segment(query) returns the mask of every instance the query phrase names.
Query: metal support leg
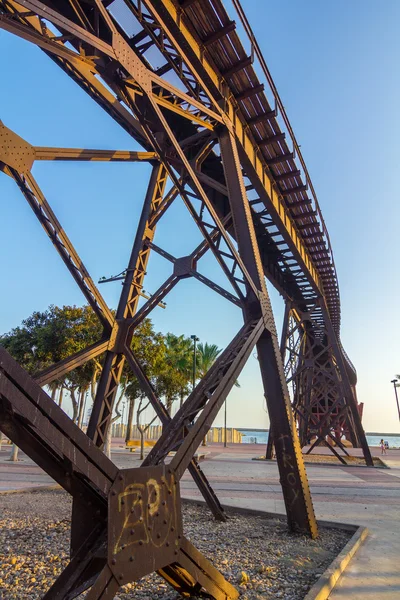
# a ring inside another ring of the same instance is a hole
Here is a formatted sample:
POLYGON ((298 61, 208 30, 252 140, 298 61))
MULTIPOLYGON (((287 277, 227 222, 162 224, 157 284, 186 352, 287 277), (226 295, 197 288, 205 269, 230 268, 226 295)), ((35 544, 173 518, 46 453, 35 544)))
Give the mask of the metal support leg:
POLYGON ((245 318, 258 313, 263 315, 265 330, 257 342, 257 351, 271 423, 273 428, 275 446, 289 525, 292 530, 307 532, 314 538, 317 534, 317 526, 301 451, 284 374, 280 349, 273 317, 271 304, 265 284, 264 275, 249 204, 245 190, 235 138, 232 131, 224 129, 219 137, 222 159, 239 250, 246 269, 259 291, 258 297, 249 285, 247 289, 247 307, 245 311, 245 318))

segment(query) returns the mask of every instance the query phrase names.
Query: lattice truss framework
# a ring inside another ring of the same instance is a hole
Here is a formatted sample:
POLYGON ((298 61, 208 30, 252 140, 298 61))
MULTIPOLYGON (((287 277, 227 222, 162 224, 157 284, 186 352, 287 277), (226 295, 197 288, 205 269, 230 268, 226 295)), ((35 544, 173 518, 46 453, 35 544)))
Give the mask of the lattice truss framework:
POLYGON ((348 453, 342 441, 344 437, 349 439, 355 448, 361 445, 357 435, 357 425, 354 421, 351 403, 347 402, 350 394, 355 398, 354 406, 357 406, 354 386, 348 385, 348 379, 342 378, 341 369, 345 365, 339 365, 336 358, 338 351, 336 339, 323 323, 320 328, 310 327, 313 311, 319 310, 318 303, 310 307, 308 313, 302 313, 287 303, 285 309, 281 346, 286 381, 289 387, 293 410, 297 419, 300 443, 303 447, 309 445, 308 454, 321 443, 328 446, 331 452, 345 465, 346 459, 334 449, 337 445, 347 457, 348 453))
MULTIPOLYGON (((237 72, 231 69, 221 76, 211 69, 196 41, 184 25, 182 11, 195 2, 186 0, 179 6, 169 0, 125 0, 123 13, 118 13, 115 3, 77 0, 51 2, 0 0, 0 26, 42 48, 51 58, 145 148, 145 152, 116 152, 33 147, 2 125, 0 132, 0 164, 3 171, 14 179, 104 328, 103 338, 89 348, 49 368, 32 379, 4 351, 0 349, 0 425, 2 430, 73 496, 71 561, 44 598, 72 598, 89 587, 88 600, 113 598, 121 585, 155 570, 182 594, 204 593, 213 598, 237 598, 237 592, 188 541, 182 532, 179 481, 187 467, 216 518, 226 518, 217 498, 193 456, 232 387, 251 352, 256 348, 270 417, 289 527, 316 537, 317 528, 284 371, 282 357, 264 276, 311 315, 314 334, 321 323, 327 329, 336 372, 340 371, 341 398, 350 407, 346 417, 356 431, 368 462, 370 457, 346 371, 345 362, 328 311, 328 304, 335 301, 337 292, 321 249, 319 267, 305 243, 307 227, 314 227, 314 215, 295 176, 277 187, 248 126, 242 120, 226 80, 237 72), (149 160, 153 166, 115 317, 105 302, 32 175, 33 160, 149 160), (172 420, 158 398, 130 346, 135 328, 181 279, 193 276, 242 309, 244 325, 172 420), (110 424, 114 401, 125 360, 129 364, 163 424, 163 434, 140 468, 119 471, 101 452, 110 424), (90 359, 106 353, 87 434, 83 434, 40 388, 90 359), (177 196, 181 197, 204 239, 189 256, 175 258, 153 243, 156 226, 177 196), (138 304, 151 251, 159 253, 173 264, 173 273, 141 308, 138 304), (214 254, 233 291, 226 290, 197 271, 197 261, 209 250, 214 254), (152 68, 149 55, 156 47, 167 62, 158 69, 152 68), (141 25, 131 36, 122 23, 128 14, 141 25), (161 77, 166 73, 172 74, 178 85, 161 77), (165 459, 171 450, 177 452, 167 465, 165 459)), ((263 143, 265 147, 276 143, 276 135, 263 143)), ((295 408, 304 412, 304 399, 295 408)))
MULTIPOLYGON (((246 266, 221 222, 208 211, 203 201, 198 202, 198 211, 190 204, 195 219, 205 239, 189 256, 175 259, 152 243, 156 224, 177 195, 175 187, 165 194, 167 179, 166 169, 152 153, 131 153, 33 147, 0 124, 0 155, 2 170, 14 179, 89 303, 104 326, 104 337, 91 347, 47 369, 33 380, 4 350, 0 350, 1 429, 74 497, 71 562, 49 591, 45 598, 70 598, 92 585, 88 598, 112 598, 122 585, 155 569, 180 592, 194 594, 202 590, 216 598, 237 598, 237 592, 183 536, 180 511, 179 480, 188 467, 216 518, 226 520, 223 509, 193 456, 255 346, 266 363, 265 378, 279 390, 275 409, 281 434, 280 470, 285 482, 284 489, 290 528, 315 536, 317 532, 309 491, 280 360, 277 336, 263 275, 258 273, 259 260, 250 218, 245 216, 245 190, 239 169, 232 193, 232 212, 242 224, 243 248, 251 251, 246 266), (153 168, 115 319, 30 171, 34 159, 114 160, 152 160, 153 168), (135 328, 181 279, 194 276, 243 310, 244 325, 172 420, 129 346, 135 328), (120 471, 101 453, 111 418, 114 397, 125 359, 131 366, 164 426, 163 434, 140 468, 120 471), (88 430, 88 439, 39 387, 105 351, 106 355, 88 430), (153 296, 137 311, 150 250, 160 252, 174 264, 173 273, 153 296), (209 249, 213 250, 237 294, 232 294, 196 271, 196 261, 209 249), (177 451, 168 466, 165 460, 171 450, 177 451), (105 393, 100 390, 104 378, 107 386, 105 393)), ((225 128, 219 138, 227 169, 237 160, 234 136, 225 128)))

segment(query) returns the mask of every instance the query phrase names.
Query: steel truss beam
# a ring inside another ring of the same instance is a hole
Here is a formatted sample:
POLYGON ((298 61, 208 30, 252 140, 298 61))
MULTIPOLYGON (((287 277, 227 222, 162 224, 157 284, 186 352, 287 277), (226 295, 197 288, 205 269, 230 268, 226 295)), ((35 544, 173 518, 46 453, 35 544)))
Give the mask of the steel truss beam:
POLYGON ((319 313, 324 316, 326 307, 321 299, 308 307, 308 311, 300 311, 288 302, 286 305, 281 348, 284 362, 285 376, 292 393, 292 403, 298 423, 300 442, 302 446, 311 444, 308 453, 322 443, 328 446, 334 455, 346 465, 345 459, 337 453, 334 446, 338 446, 347 455, 342 438, 348 439, 355 446, 362 448, 366 464, 372 467, 372 460, 361 423, 354 391, 350 383, 341 349, 332 328, 326 327, 326 319, 322 320, 318 330, 315 326, 315 315, 319 313))
MULTIPOLYGON (((140 94, 140 81, 135 83, 135 78, 120 77, 121 73, 135 62, 141 74, 139 78, 144 82, 144 75, 152 84, 152 99, 164 107, 157 99, 160 89, 165 103, 165 92, 175 97, 168 110, 175 111, 176 99, 188 109, 186 115, 178 113, 188 123, 196 112, 202 115, 203 127, 217 126, 223 116, 221 105, 234 121, 247 174, 252 180, 253 189, 261 189, 261 196, 280 232, 314 291, 324 289, 330 306, 338 294, 328 290, 326 278, 318 283, 312 259, 302 242, 303 228, 318 227, 317 221, 307 225, 299 223, 297 216, 292 214, 263 164, 253 140, 247 136, 248 130, 236 116, 237 107, 227 99, 224 85, 209 61, 204 59, 201 47, 174 11, 174 3, 164 0, 165 7, 154 7, 151 1, 126 0, 126 4, 144 29, 130 40, 120 26, 114 22, 100 2, 97 9, 84 4, 78 8, 81 16, 77 19, 76 2, 74 6, 75 13, 67 12, 63 16, 63 4, 56 5, 60 13, 53 9, 50 15, 48 6, 36 1, 30 4, 31 12, 24 10, 12 0, 0 0, 1 25, 11 30, 18 25, 13 32, 43 47, 67 73, 132 135, 148 149, 152 149, 146 136, 136 118, 126 110, 122 103, 129 104, 129 93, 140 94), (169 65, 181 79, 187 90, 186 94, 162 80, 151 68, 139 43, 148 39, 145 44, 148 49, 152 44, 162 53, 169 65), (69 30, 66 36, 53 34, 48 26, 43 27, 39 17, 35 16, 35 7, 38 15, 51 16, 59 27, 61 22, 69 30), (130 61, 123 60, 120 55, 121 47, 128 54, 128 46, 132 51, 130 61), (96 36, 94 23, 104 22, 106 26, 96 36), (69 41, 76 51, 68 49, 68 57, 60 55, 69 41), (185 35, 190 42, 182 47, 182 40, 185 35), (89 51, 81 52, 85 43, 89 44, 89 51), (100 80, 105 81, 111 92, 101 84, 100 80), (103 67, 111 59, 113 67, 103 67), (113 70, 119 60, 121 68, 113 70), (200 102, 202 109, 195 102, 200 102)), ((282 271, 282 263, 274 264, 263 252, 263 260, 267 275, 278 289, 293 299, 298 294, 296 277, 291 277, 288 271, 282 271)), ((322 270, 322 262, 317 255, 318 269, 322 270)), ((264 229, 262 238, 268 238, 268 230, 264 229)), ((338 318, 334 316, 337 330, 338 318)))
MULTIPOLYGON (((222 222, 213 211, 208 199, 191 166, 187 164, 187 178, 194 192, 172 173, 174 188, 166 195, 167 170, 163 163, 155 162, 124 281, 118 308, 115 317, 105 303, 30 172, 31 147, 3 126, 3 137, 8 139, 2 157, 4 172, 15 180, 88 301, 104 326, 104 339, 38 375, 37 379, 42 386, 106 350, 103 368, 89 426, 88 439, 92 438, 91 447, 102 446, 110 421, 114 399, 124 360, 128 362, 164 425, 164 433, 137 475, 119 474, 119 480, 130 483, 119 493, 126 494, 133 481, 154 479, 150 466, 159 469, 160 482, 166 484, 164 458, 173 449, 177 451, 170 470, 176 485, 187 467, 217 519, 226 519, 223 510, 203 473, 193 458, 195 450, 208 430, 255 345, 260 346, 267 322, 270 329, 272 316, 265 318, 265 297, 261 302, 254 277, 264 275, 255 273, 250 260, 242 260, 240 254, 246 255, 246 243, 240 242, 238 251, 232 243, 224 226, 232 226, 237 208, 232 202, 232 211, 222 222), (170 418, 130 349, 134 329, 172 288, 170 280, 137 312, 139 298, 151 249, 158 251, 174 264, 174 285, 182 278, 194 276, 244 310, 245 325, 197 387, 174 419, 170 418), (156 225, 179 191, 205 239, 187 258, 175 259, 152 243, 156 225), (239 296, 235 296, 196 272, 196 262, 210 248, 239 296), (192 205, 197 198, 200 202, 200 210, 192 205), (252 306, 255 298, 259 308, 256 312, 252 306)), ((202 588, 215 598, 235 598, 237 593, 181 535, 171 564, 166 548, 152 559, 152 565, 137 573, 120 566, 118 575, 113 566, 119 562, 106 537, 106 522, 113 533, 117 511, 107 488, 108 503, 113 509, 107 518, 103 507, 94 515, 93 505, 101 506, 101 499, 94 495, 90 469, 83 473, 91 491, 85 488, 73 464, 66 477, 57 464, 64 464, 68 457, 79 456, 70 446, 82 438, 73 425, 55 425, 72 434, 69 441, 56 439, 55 433, 48 437, 51 400, 43 393, 39 396, 35 382, 2 351, 4 386, 0 388, 2 400, 0 427, 17 444, 73 495, 73 510, 70 563, 46 595, 47 599, 75 597, 78 593, 90 587, 89 598, 113 597, 123 582, 132 580, 159 564, 159 572, 180 592, 189 593, 202 588), (37 408, 29 408, 38 397, 43 416, 38 418, 37 408), (31 404, 18 403, 21 392, 31 404), (56 461, 53 456, 55 440, 60 457, 56 461)), ((291 528, 316 535, 311 503, 304 481, 299 494, 296 475, 292 472, 299 459, 283 435, 282 464, 290 465, 283 488, 291 528), (304 491, 310 505, 304 506, 304 491)), ((179 502, 174 495, 173 512, 177 531, 181 531, 179 502)), ((167 129, 173 143, 175 139, 167 129)), ((201 157, 196 163, 201 167, 201 157)))
POLYGON ((202 589, 214 599, 237 598, 239 594, 183 536, 179 491, 179 482, 184 470, 164 465, 156 467, 119 470, 41 389, 34 380, 0 347, 0 428, 63 487, 76 499, 89 504, 92 515, 92 528, 68 565, 45 596, 47 600, 59 598, 72 598, 92 585, 88 599, 113 598, 121 586, 156 570, 182 594, 190 595, 202 589))
MULTIPOLYGON (((32 147, 1 124, 0 135, 4 141, 3 156, 4 171, 16 181, 62 258, 87 300, 91 304, 104 326, 104 335, 108 339, 100 341, 72 356, 67 358, 37 375, 36 380, 42 385, 49 383, 108 350, 115 345, 119 327, 118 320, 118 310, 115 319, 99 293, 83 264, 32 176, 27 167, 32 147), (16 159, 25 172, 21 174, 10 165, 17 166, 16 159), (104 320, 102 312, 98 309, 98 304, 103 307, 108 319, 104 320), (46 212, 40 209, 36 209, 37 205, 45 208, 46 212), (97 304, 91 299, 97 299, 97 304), (36 191, 34 196, 32 190, 36 191)), ((129 344, 133 334, 132 316, 135 312, 134 301, 137 305, 147 264, 149 249, 147 245, 149 233, 177 196, 173 188, 165 197, 160 196, 152 206, 152 212, 140 251, 136 269, 127 269, 124 283, 131 278, 131 289, 126 296, 128 285, 124 286, 121 296, 121 306, 125 303, 130 306, 130 311, 126 316, 126 323, 131 324, 130 337, 122 341, 123 345, 129 344)), ((161 173, 164 178, 162 190, 165 186, 165 171, 157 164, 153 169, 152 182, 150 188, 155 186, 154 173, 161 173)), ((193 265, 207 249, 203 242, 193 254, 193 265)), ((221 507, 214 502, 211 509, 221 520, 225 518, 221 507)), ((145 310, 136 320, 135 327, 141 322, 149 310, 145 304, 145 310)), ((208 484, 203 474, 200 478, 204 492, 208 484)), ((114 392, 118 386, 115 382, 121 373, 113 376, 114 392)), ((208 499, 216 497, 211 491, 207 490, 208 499)), ((121 351, 119 358, 120 363, 126 359, 121 351)), ((220 287, 215 284, 215 289, 221 293, 220 287)), ((212 286, 213 282, 206 280, 207 285, 212 286)), ((150 306, 155 307, 153 296, 150 306)), ((176 276, 176 282, 184 275, 176 276)), ((143 228, 143 222, 139 227, 140 232, 143 228)))
MULTIPOLYGON (((68 599, 89 588, 88 600, 113 598, 121 585, 155 570, 184 596, 202 593, 217 599, 237 598, 237 592, 185 538, 182 531, 179 482, 187 467, 216 518, 226 519, 218 500, 193 456, 255 346, 257 351, 275 444, 289 528, 316 537, 317 528, 295 423, 300 418, 311 420, 310 402, 295 403, 293 414, 269 296, 264 279, 265 273, 283 294, 309 315, 302 329, 313 339, 313 361, 324 374, 319 387, 341 389, 335 396, 329 391, 334 418, 326 413, 320 420, 320 437, 333 436, 340 447, 337 430, 344 416, 349 431, 362 446, 368 463, 367 449, 345 365, 350 364, 341 349, 324 300, 336 293, 333 281, 320 278, 325 257, 308 252, 309 229, 320 227, 304 198, 287 202, 285 196, 301 193, 302 186, 280 190, 228 87, 181 18, 183 10, 170 0, 124 0, 142 29, 130 39, 112 13, 111 3, 52 0, 0 0, 0 26, 40 47, 145 148, 146 152, 35 148, 4 129, 7 139, 0 146, 0 168, 15 180, 103 326, 103 336, 99 342, 37 375, 36 384, 4 351, 0 351, 0 428, 73 495, 71 561, 46 596, 46 600, 68 599), (151 161, 152 171, 129 261, 123 273, 122 291, 116 313, 110 311, 32 176, 33 160, 58 160, 151 161), (182 279, 192 276, 243 310, 244 325, 172 419, 167 412, 130 347, 137 326, 182 279), (100 453, 109 429, 116 394, 126 360, 163 424, 163 434, 140 468, 119 471, 100 453), (87 436, 78 430, 38 387, 102 354, 104 360, 87 436), (175 258, 153 243, 156 227, 176 197, 180 196, 202 235, 203 242, 187 257, 175 258), (173 264, 173 273, 147 301, 139 308, 150 252, 155 250, 173 264), (197 261, 210 249, 233 290, 228 290, 197 272, 197 261), (154 46, 167 61, 155 72, 145 54, 154 46), (173 70, 185 91, 160 77, 173 70), (176 454, 166 467, 165 460, 171 450, 176 454), (329 338, 327 350, 316 349, 329 338), (259 197, 249 202, 247 191, 259 197), (173 187, 166 193, 168 178, 173 187), (314 221, 303 224, 310 215, 314 221)), ((303 378, 304 344, 290 340, 290 369, 303 378)), ((307 380, 301 388, 310 398, 319 386, 307 380)), ((300 329, 287 314, 290 339, 300 329)), ((243 99, 261 91, 260 85, 235 96, 243 99)), ((252 60, 239 61, 235 68, 247 68, 252 60)), ((221 38, 208 39, 207 46, 221 38)), ((332 269, 328 253, 325 262, 332 269)))
MULTIPOLYGON (((106 98, 97 79, 93 80, 92 73, 96 72, 114 91, 119 99, 130 104, 129 97, 144 92, 139 88, 144 81, 151 87, 151 97, 154 103, 173 112, 177 112, 175 100, 165 102, 165 91, 171 94, 171 98, 177 98, 186 108, 179 108, 179 115, 191 122, 196 120, 198 113, 202 114, 200 126, 213 129, 224 120, 220 104, 223 98, 219 89, 218 77, 208 69, 207 73, 213 84, 208 87, 205 77, 188 57, 184 49, 180 46, 173 50, 174 46, 169 40, 172 35, 151 2, 145 1, 148 12, 145 16, 139 2, 126 1, 128 7, 147 30, 147 35, 152 36, 156 45, 170 57, 175 52, 181 63, 180 68, 173 59, 171 65, 176 69, 188 90, 187 94, 163 80, 150 69, 143 56, 137 57, 138 51, 129 53, 130 41, 124 37, 102 4, 97 2, 99 18, 107 24, 109 31, 106 42, 59 13, 36 0, 24 0, 24 5, 40 18, 21 16, 19 5, 11 0, 4 0, 6 7, 5 12, 10 11, 11 15, 7 14, 0 16, 0 26, 38 45, 51 54, 55 61, 109 112, 120 122, 124 119, 117 100, 108 94, 106 98), (69 34, 68 41, 79 47, 86 43, 96 55, 100 55, 107 61, 117 59, 130 76, 119 80, 116 69, 112 79, 108 72, 93 62, 89 65, 87 56, 69 51, 73 56, 64 56, 63 41, 47 29, 44 33, 39 22, 44 17, 69 34), (24 21, 30 25, 21 31, 21 25, 24 21), (32 39, 32 26, 36 31, 32 39), (158 23, 159 36, 155 35, 158 23), (206 98, 212 108, 207 108, 206 98), (124 59, 129 55, 129 61, 124 59), (150 23, 153 18, 154 26, 150 23), (57 42, 52 41, 57 37, 57 42)), ((276 222, 284 235, 289 237, 299 259, 316 287, 321 289, 321 283, 311 257, 297 232, 297 226, 287 210, 285 199, 275 187, 273 177, 265 168, 245 127, 235 116, 236 108, 225 99, 226 111, 235 123, 238 139, 246 159, 254 169, 254 175, 276 212, 276 222)), ((148 148, 148 140, 135 119, 124 125, 148 148)), ((168 3, 168 10, 172 10, 172 3, 168 3)))

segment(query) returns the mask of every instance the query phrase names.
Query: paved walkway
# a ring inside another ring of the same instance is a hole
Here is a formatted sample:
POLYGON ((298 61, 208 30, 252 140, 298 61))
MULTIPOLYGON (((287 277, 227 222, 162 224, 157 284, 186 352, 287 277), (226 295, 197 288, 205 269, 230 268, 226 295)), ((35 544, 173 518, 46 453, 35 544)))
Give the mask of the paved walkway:
MULTIPOLYGON (((317 518, 368 526, 370 535, 351 563, 338 585, 331 595, 331 600, 400 600, 400 573, 398 567, 398 558, 400 554, 400 451, 389 451, 386 462, 391 468, 387 470, 337 466, 306 465, 317 518)), ((264 447, 254 445, 235 445, 225 449, 220 444, 212 444, 205 449, 208 453, 207 458, 201 464, 203 469, 222 502, 234 506, 240 506, 284 513, 284 507, 276 463, 252 461, 253 457, 262 454, 264 447)), ((52 484, 51 479, 21 453, 22 462, 14 463, 8 462, 10 447, 0 451, 0 490, 52 484)), ((139 466, 138 451, 131 453, 124 450, 118 439, 113 448, 113 459, 119 467, 139 466)), ((189 474, 184 475, 181 486, 183 496, 195 499, 201 497, 189 474)), ((378 456, 378 448, 373 453, 378 456)))

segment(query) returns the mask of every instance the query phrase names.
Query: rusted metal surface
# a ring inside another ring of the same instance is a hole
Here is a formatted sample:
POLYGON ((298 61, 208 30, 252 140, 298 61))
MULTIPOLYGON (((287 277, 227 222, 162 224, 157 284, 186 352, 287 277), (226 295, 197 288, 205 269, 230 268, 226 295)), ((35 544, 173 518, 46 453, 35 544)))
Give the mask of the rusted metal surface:
POLYGON ((180 504, 179 481, 185 469, 177 469, 172 465, 161 465, 119 470, 65 414, 21 367, 0 347, 0 428, 75 498, 88 507, 92 515, 92 528, 72 557, 70 563, 46 594, 46 599, 69 598, 93 585, 88 598, 113 598, 123 584, 136 580, 156 570, 184 594, 202 590, 215 598, 237 598, 239 594, 212 566, 207 559, 184 538, 180 504))
MULTIPOLYGON (((2 350, 0 354, 0 428, 73 496, 71 562, 45 596, 47 600, 66 600, 89 588, 87 600, 112 599, 122 585, 155 570, 182 595, 203 593, 214 599, 235 599, 239 594, 183 536, 178 482, 188 468, 216 519, 226 518, 214 491, 193 457, 252 351, 257 350, 290 529, 316 537, 317 528, 300 446, 311 432, 315 405, 327 407, 319 416, 317 442, 329 435, 340 445, 339 432, 345 426, 355 445, 362 445, 368 465, 370 461, 353 391, 357 376, 340 343, 340 303, 335 269, 327 231, 305 166, 287 143, 291 136, 294 150, 299 151, 279 98, 261 61, 274 101, 272 106, 256 73, 252 54, 248 57, 221 0, 125 0, 124 19, 113 13, 112 3, 59 0, 0 0, 0 27, 37 45, 145 149, 139 152, 34 147, 0 125, 0 169, 13 178, 104 328, 100 341, 38 374, 35 382, 2 350), (124 270, 122 290, 115 316, 105 302, 30 171, 34 160, 151 161, 152 173, 128 263, 124 270), (192 276, 239 308, 245 324, 172 419, 130 347, 136 328, 181 280, 192 276), (119 471, 101 452, 110 424, 116 394, 125 362, 129 365, 163 425, 163 435, 138 469, 119 471), (85 436, 40 388, 102 353, 105 357, 88 430, 85 436), (188 256, 174 257, 154 243, 154 235, 167 210, 179 195, 202 235, 202 243, 188 256), (295 360, 291 312, 286 312, 284 345, 279 346, 265 275, 296 312, 304 340, 303 353, 295 360), (155 251, 173 264, 171 275, 142 306, 138 306, 151 252, 155 251), (197 271, 198 260, 211 250, 231 288, 231 292, 197 271), (286 379, 295 382, 293 413, 286 379), (281 130, 277 117, 284 116, 286 131, 281 130), (162 66, 151 66, 156 53, 162 66), (299 442, 295 418, 300 426, 299 442)), ((250 37, 239 2, 233 1, 250 37)), ((256 41, 252 38, 253 49, 260 62, 256 41)))
POLYGON ((283 327, 281 350, 284 362, 285 375, 292 392, 292 401, 298 424, 301 446, 311 445, 308 453, 321 443, 326 444, 339 460, 346 464, 345 458, 335 450, 336 445, 347 455, 347 452, 342 442, 342 438, 346 438, 355 446, 360 446, 363 450, 366 463, 372 467, 372 459, 361 423, 355 392, 348 379, 344 359, 340 357, 341 352, 332 329, 327 328, 323 320, 319 329, 310 326, 313 310, 324 310, 323 302, 310 305, 307 312, 302 312, 287 302, 283 327))

